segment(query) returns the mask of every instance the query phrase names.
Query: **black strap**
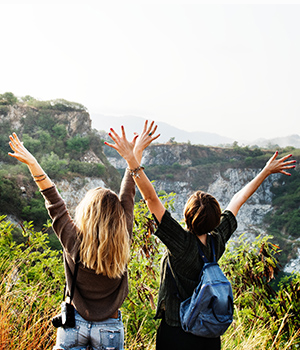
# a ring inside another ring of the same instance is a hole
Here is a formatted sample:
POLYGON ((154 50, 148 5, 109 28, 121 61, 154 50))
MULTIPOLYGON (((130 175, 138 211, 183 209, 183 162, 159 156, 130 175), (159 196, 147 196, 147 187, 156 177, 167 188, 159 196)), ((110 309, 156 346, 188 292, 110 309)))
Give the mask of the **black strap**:
POLYGON ((77 258, 75 265, 74 272, 72 280, 71 292, 70 297, 70 302, 73 298, 76 284, 77 275, 78 273, 79 261, 77 258))
MULTIPOLYGON (((74 271, 72 279, 72 282, 70 295, 66 295, 70 298, 70 302, 69 300, 70 304, 73 298, 76 284, 77 275, 78 273, 79 263, 79 259, 77 256, 76 261, 74 271)), ((66 286, 65 284, 64 293, 64 300, 66 296, 65 292, 66 292, 66 286)))
POLYGON ((167 260, 167 267, 170 273, 172 278, 172 282, 175 288, 176 292, 176 293, 173 294, 181 301, 183 301, 183 299, 180 294, 179 291, 175 278, 175 276, 173 270, 172 271, 171 267, 169 259, 169 254, 167 257, 168 262, 167 260))

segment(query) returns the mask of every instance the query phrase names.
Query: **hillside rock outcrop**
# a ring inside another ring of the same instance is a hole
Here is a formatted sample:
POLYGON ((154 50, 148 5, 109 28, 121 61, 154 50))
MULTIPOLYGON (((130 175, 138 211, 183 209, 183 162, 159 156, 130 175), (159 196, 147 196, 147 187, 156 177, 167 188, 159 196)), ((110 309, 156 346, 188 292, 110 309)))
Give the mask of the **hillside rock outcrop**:
MULTIPOLYGON (((91 129, 91 121, 90 116, 88 112, 84 110, 64 111, 53 110, 51 114, 54 119, 59 123, 66 125, 66 128, 69 136, 74 136, 78 134, 83 135, 87 134, 91 129)), ((39 116, 42 111, 34 107, 29 106, 22 104, 18 105, 13 105, 7 106, 7 113, 3 114, 0 113, 0 123, 8 122, 11 126, 12 130, 21 131, 26 122, 26 118, 33 118, 39 116)))

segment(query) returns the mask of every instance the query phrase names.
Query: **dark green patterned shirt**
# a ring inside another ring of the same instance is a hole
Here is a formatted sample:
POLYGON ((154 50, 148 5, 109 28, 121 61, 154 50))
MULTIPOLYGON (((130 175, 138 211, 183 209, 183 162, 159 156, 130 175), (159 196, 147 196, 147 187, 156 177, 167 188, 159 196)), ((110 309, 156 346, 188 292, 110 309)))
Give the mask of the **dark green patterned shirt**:
MULTIPOLYGON (((207 236, 207 246, 203 245, 199 239, 193 234, 182 227, 177 221, 173 219, 170 213, 166 211, 161 221, 158 225, 155 235, 166 245, 166 251, 162 258, 161 265, 161 277, 158 299, 157 309, 155 318, 161 318, 165 313, 165 321, 171 326, 180 326, 179 309, 181 300, 177 296, 177 291, 170 271, 167 267, 168 256, 180 295, 183 300, 191 296, 198 283, 198 278, 203 266, 203 262, 199 255, 197 245, 197 239, 199 242, 202 250, 209 261, 213 260, 210 241, 211 237, 207 236)), ((221 257, 225 250, 226 243, 237 228, 237 222, 235 217, 230 211, 226 210, 222 213, 220 225, 213 231, 217 261, 221 257)))

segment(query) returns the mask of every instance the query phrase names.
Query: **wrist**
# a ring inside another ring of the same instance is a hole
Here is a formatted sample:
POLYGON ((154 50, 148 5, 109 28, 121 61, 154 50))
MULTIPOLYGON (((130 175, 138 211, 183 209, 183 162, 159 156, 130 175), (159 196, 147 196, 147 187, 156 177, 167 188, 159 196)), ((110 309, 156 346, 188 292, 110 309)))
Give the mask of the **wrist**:
POLYGON ((141 162, 143 153, 143 150, 134 150, 134 155, 136 159, 139 163, 141 162))
POLYGON ((132 156, 127 158, 126 161, 129 168, 132 169, 137 168, 140 164, 137 159, 133 154, 132 156))
POLYGON ((132 177, 135 178, 140 178, 140 171, 144 169, 144 167, 142 166, 138 166, 137 168, 133 169, 127 168, 127 169, 132 177))
POLYGON ((267 177, 272 174, 272 171, 266 166, 262 169, 261 174, 264 175, 266 177, 267 177))
POLYGON ((29 167, 33 167, 37 165, 38 163, 35 157, 31 157, 33 158, 29 159, 27 163, 26 163, 29 167))

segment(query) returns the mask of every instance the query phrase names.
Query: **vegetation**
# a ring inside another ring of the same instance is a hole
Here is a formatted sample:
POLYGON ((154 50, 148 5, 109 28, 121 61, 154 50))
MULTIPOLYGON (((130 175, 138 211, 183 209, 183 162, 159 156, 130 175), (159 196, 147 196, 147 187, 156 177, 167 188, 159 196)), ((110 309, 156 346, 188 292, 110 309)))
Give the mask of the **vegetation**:
POLYGON ((280 177, 271 190, 273 194, 272 205, 274 206, 274 210, 269 213, 265 216, 265 222, 268 226, 268 232, 275 237, 276 241, 282 248, 281 262, 285 262, 290 259, 295 257, 299 244, 297 239, 299 239, 300 213, 300 170, 295 170, 290 178, 286 179, 284 177, 280 177))
POLYGON ((36 186, 32 180, 27 167, 7 155, 11 151, 8 142, 8 136, 15 130, 25 145, 36 157, 49 177, 53 179, 71 178, 77 176, 101 177, 112 189, 118 189, 120 181, 120 175, 109 163, 103 153, 103 143, 101 138, 95 130, 88 130, 83 134, 74 132, 74 130, 70 130, 68 118, 72 118, 69 113, 80 113, 79 120, 88 121, 89 117, 85 107, 79 104, 63 100, 39 101, 29 96, 17 99, 12 93, 8 92, 0 95, 0 115, 5 115, 0 121, 1 130, 0 141, 0 160, 1 164, 0 175, 0 213, 13 215, 21 219, 34 222, 37 229, 41 229, 42 224, 47 216, 42 197, 36 190, 36 186), (21 110, 23 117, 18 119, 17 127, 13 127, 14 123, 3 113, 2 106, 8 110, 13 107, 21 110), (89 154, 93 155, 91 160, 89 154))
MULTIPOLYGON (((245 169, 250 168, 257 169, 261 169, 272 155, 273 151, 256 148, 252 149, 248 147, 240 147, 235 143, 232 148, 222 149, 218 148, 201 146, 185 145, 185 153, 181 153, 180 156, 183 160, 189 159, 192 164, 185 165, 181 165, 173 160, 170 155, 169 160, 160 165, 145 165, 146 171, 150 179, 165 181, 167 180, 188 182, 193 190, 202 190, 206 191, 211 183, 214 176, 220 173, 224 176, 224 172, 229 168, 238 168, 245 169)), ((290 259, 295 258, 300 247, 299 238, 300 214, 300 170, 297 168, 292 170, 292 176, 288 177, 283 175, 276 178, 271 189, 273 194, 272 201, 273 210, 266 215, 264 220, 265 228, 268 234, 274 236, 274 241, 283 249, 280 257, 280 261, 284 266, 290 259)), ((300 158, 300 149, 294 149, 288 147, 284 149, 278 149, 281 154, 289 154, 292 150, 293 154, 293 158, 299 162, 300 158)), ((151 149, 151 155, 154 157, 159 154, 158 147, 164 147, 164 145, 154 145, 151 149)), ((170 147, 166 153, 172 154, 172 151, 170 147)))
MULTIPOLYGON (((254 349, 265 350, 273 349, 292 350, 300 347, 300 275, 285 276, 275 290, 271 287, 271 281, 279 271, 277 257, 280 248, 271 243, 271 237, 258 238, 250 245, 242 236, 238 242, 231 242, 220 263, 232 283, 235 302, 234 322, 222 338, 222 349, 231 350, 250 350, 254 349)), ((2 276, 2 282, 0 286, 0 341, 3 348, 26 350, 51 349, 55 342, 55 330, 49 320, 58 313, 63 292, 64 278, 62 259, 60 252, 49 249, 47 232, 34 232, 32 223, 24 223, 21 227, 25 242, 18 245, 13 238, 13 231, 18 228, 0 217, 0 269, 2 276)), ((163 247, 158 239, 153 234, 154 226, 144 202, 141 201, 135 205, 135 220, 131 259, 128 267, 129 271, 130 292, 122 308, 123 317, 126 333, 126 350, 155 350, 155 337, 158 321, 153 320, 159 284, 159 268, 163 247)), ((172 209, 173 196, 160 193, 167 209, 172 209)))
MULTIPOLYGON (((35 155, 51 178, 56 179, 89 176, 102 177, 112 189, 118 189, 121 175, 110 166, 103 152, 103 143, 97 132, 92 130, 86 133, 72 133, 67 127, 66 112, 87 113, 85 107, 65 100, 39 101, 29 96, 18 98, 10 92, 0 95, 1 134, 0 139, 0 214, 11 214, 20 219, 24 220, 24 224, 16 225, 6 221, 0 215, 0 269, 2 276, 0 287, 0 348, 22 349, 52 349, 56 333, 48 320, 58 311, 62 296, 64 281, 60 244, 46 222, 48 218, 43 199, 29 173, 27 167, 7 155, 9 151, 8 136, 12 131, 17 131, 27 148, 35 155), (22 107, 27 118, 22 119, 18 130, 13 130, 10 122, 6 117, 13 106, 22 107), (88 152, 99 158, 101 162, 89 162, 85 157, 88 152)), ((298 232, 299 223, 300 173, 297 169, 290 178, 280 176, 272 188, 274 210, 265 217, 270 236, 257 238, 255 242, 249 243, 242 236, 240 241, 231 243, 221 262, 233 285, 235 300, 235 320, 222 339, 222 349, 232 350, 269 349, 299 349, 300 275, 288 276, 279 271, 280 262, 293 257, 299 245, 298 232)), ((129 264, 130 293, 122 309, 126 332, 127 350, 154 349, 157 321, 153 321, 159 282, 159 266, 163 247, 153 234, 154 225, 143 201, 136 204, 135 213, 134 239, 132 245, 132 257, 129 264)), ((172 179, 189 181, 194 189, 201 187, 205 190, 216 172, 223 171, 230 167, 261 168, 273 151, 258 148, 240 147, 236 143, 225 149, 186 144, 186 153, 181 155, 192 162, 188 165, 171 159, 162 165, 147 166, 147 173, 150 178, 158 180, 172 179)), ((160 195, 168 208, 172 208, 174 197, 161 191, 160 195)), ((293 151, 294 158, 300 160, 300 149, 280 149, 281 154, 293 151)), ((156 148, 160 145, 155 145, 151 147, 152 157, 156 156, 156 148)), ((169 148, 179 146, 174 140, 170 140, 169 148)), ((107 148, 108 156, 113 156, 113 149, 107 148)))

